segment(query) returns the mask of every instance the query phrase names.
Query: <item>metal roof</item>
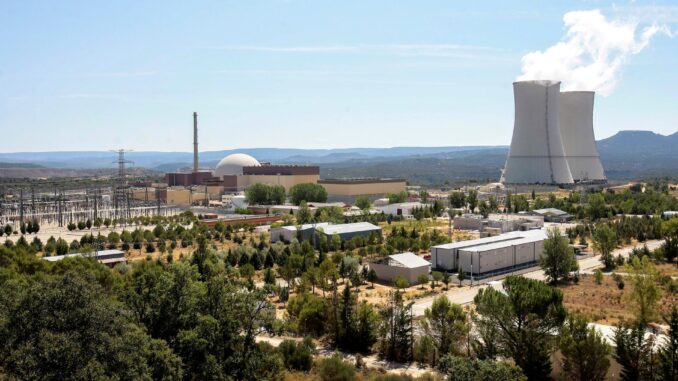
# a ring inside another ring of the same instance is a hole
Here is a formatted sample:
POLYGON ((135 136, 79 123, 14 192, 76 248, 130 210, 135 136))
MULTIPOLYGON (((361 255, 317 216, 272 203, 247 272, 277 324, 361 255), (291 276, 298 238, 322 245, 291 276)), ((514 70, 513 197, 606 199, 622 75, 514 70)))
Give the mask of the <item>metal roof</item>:
POLYGON ((52 262, 60 261, 60 260, 71 257, 81 257, 96 258, 100 260, 104 258, 114 257, 119 256, 124 256, 125 252, 115 249, 109 250, 101 250, 97 252, 83 253, 74 253, 56 256, 42 257, 42 259, 52 262))
POLYGON ((534 237, 543 237, 540 239, 545 239, 545 231, 542 229, 534 229, 536 230, 518 231, 510 232, 494 236, 456 242, 434 246, 431 248, 444 249, 458 249, 467 248, 496 243, 501 243, 505 245, 513 241, 525 238, 534 237))
POLYGON ((398 262, 400 264, 404 267, 411 268, 416 268, 426 266, 430 266, 430 262, 419 256, 411 252, 405 252, 403 253, 390 255, 389 258, 392 261, 398 262))
POLYGON ((488 251, 493 250, 505 248, 528 243, 532 243, 542 241, 547 237, 544 236, 532 236, 528 237, 513 239, 509 240, 490 243, 468 247, 461 249, 465 251, 480 252, 488 251))
POLYGON ((559 209, 553 208, 542 208, 544 209, 539 209, 533 210, 533 212, 542 215, 550 215, 563 216, 568 214, 568 213, 559 209))
POLYGON ((381 228, 377 226, 367 222, 359 222, 355 223, 341 224, 333 225, 329 225, 323 228, 323 232, 328 235, 349 233, 367 231, 372 231, 381 230, 381 228))

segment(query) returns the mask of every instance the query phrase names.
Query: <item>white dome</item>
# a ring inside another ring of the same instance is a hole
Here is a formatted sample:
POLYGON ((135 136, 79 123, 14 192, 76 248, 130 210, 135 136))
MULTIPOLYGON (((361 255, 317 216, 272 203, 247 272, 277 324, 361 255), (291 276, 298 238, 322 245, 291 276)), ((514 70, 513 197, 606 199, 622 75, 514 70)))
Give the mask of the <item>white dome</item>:
POLYGON ((226 175, 243 175, 243 167, 248 166, 260 166, 260 163, 253 157, 249 155, 240 153, 232 154, 225 157, 218 163, 212 174, 216 177, 221 178, 226 175))

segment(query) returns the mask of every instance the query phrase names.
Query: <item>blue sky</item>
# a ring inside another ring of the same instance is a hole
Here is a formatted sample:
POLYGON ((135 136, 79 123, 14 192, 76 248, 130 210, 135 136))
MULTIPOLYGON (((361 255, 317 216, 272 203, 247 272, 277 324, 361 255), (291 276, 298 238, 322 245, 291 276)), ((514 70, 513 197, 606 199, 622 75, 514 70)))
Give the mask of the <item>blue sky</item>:
MULTIPOLYGON (((138 150, 191 151, 192 111, 199 112, 201 151, 253 147, 284 147, 307 148, 477 145, 509 145, 513 122, 512 82, 521 74, 521 59, 526 53, 546 49, 564 38, 563 15, 570 11, 597 9, 610 20, 637 20, 640 27, 658 23, 675 32, 678 28, 678 2, 646 2, 614 3, 599 1, 549 2, 506 1, 486 2, 418 1, 404 2, 382 1, 111 1, 0 1, 0 152, 60 150, 103 150, 122 147, 138 150)), ((646 129, 669 135, 678 129, 678 36, 656 35, 642 51, 625 61, 614 90, 608 97, 597 97, 594 122, 598 139, 625 129, 646 129)))

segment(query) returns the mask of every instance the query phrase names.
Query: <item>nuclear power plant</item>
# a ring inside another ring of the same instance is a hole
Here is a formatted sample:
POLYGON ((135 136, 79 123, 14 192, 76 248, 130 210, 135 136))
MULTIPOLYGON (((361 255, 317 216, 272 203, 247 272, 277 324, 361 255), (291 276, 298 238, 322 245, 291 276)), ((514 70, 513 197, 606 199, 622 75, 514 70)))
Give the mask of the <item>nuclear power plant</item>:
POLYGON ((606 180, 596 145, 593 128, 594 91, 570 91, 560 93, 560 102, 559 123, 568 164, 574 181, 579 182, 600 182, 606 180))
POLYGON ((511 144, 502 176, 502 182, 509 184, 546 184, 561 185, 588 182, 600 182, 606 180, 597 150, 593 132, 593 92, 560 92, 560 81, 542 80, 514 82, 515 121, 511 144))

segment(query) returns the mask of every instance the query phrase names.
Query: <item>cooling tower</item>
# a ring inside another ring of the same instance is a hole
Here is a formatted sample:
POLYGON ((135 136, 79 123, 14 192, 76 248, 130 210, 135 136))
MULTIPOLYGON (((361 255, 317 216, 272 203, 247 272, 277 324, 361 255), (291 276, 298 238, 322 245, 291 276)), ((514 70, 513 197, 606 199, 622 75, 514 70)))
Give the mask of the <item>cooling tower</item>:
POLYGON ((536 183, 551 184, 569 184, 574 182, 566 159, 559 124, 560 82, 556 81, 536 80, 538 81, 520 81, 514 83, 515 120, 512 139, 504 171, 502 177, 502 181, 508 184, 532 184, 536 183))
POLYGON ((594 92, 588 91, 560 92, 560 103, 559 122, 567 161, 573 178, 575 182, 588 181, 598 182, 606 180, 596 145, 593 128, 593 118, 594 92))

